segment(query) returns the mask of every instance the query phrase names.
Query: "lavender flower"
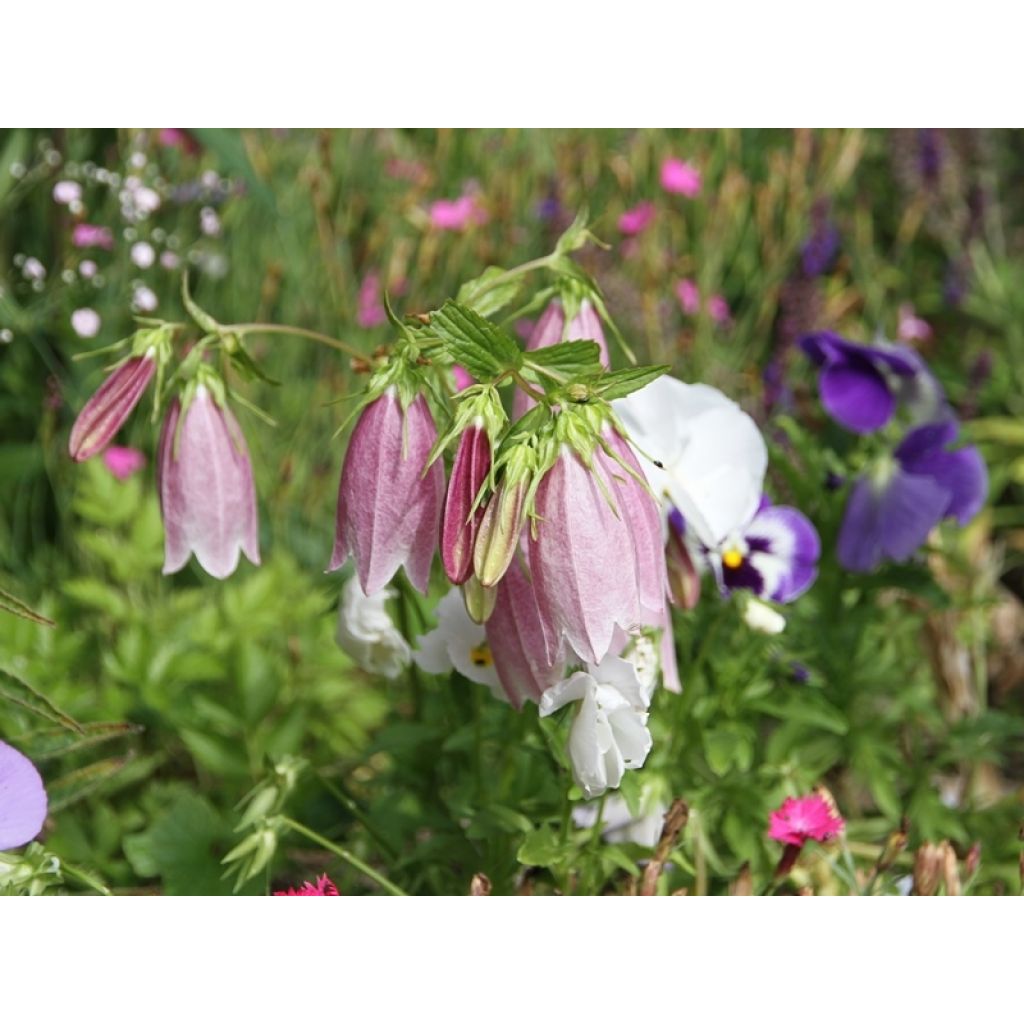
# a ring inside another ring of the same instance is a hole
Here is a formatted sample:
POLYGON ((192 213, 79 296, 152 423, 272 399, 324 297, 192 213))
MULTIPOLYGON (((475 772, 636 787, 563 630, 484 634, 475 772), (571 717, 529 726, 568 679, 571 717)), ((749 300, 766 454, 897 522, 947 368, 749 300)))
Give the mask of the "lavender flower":
POLYGON ((41 830, 47 814, 48 800, 39 772, 28 758, 12 747, 0 740, 0 851, 22 846, 36 837, 41 830))

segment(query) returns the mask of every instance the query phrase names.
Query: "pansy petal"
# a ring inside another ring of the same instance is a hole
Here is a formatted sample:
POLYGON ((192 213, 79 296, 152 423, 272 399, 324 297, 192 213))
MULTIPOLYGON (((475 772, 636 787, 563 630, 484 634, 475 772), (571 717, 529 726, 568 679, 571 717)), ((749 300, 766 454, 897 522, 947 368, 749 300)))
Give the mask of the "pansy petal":
POLYGON ((855 433, 866 434, 882 427, 890 420, 895 410, 895 400, 881 374, 867 361, 856 360, 825 367, 820 376, 820 391, 822 402, 829 414, 840 424, 855 433))

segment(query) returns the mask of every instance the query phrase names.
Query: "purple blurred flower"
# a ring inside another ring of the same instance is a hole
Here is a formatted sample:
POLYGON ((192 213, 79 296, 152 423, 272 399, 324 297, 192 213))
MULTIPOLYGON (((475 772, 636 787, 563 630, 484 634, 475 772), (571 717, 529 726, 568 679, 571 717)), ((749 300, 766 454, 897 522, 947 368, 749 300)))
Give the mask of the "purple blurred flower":
POLYGON ((700 171, 691 163, 670 156, 663 161, 660 171, 660 179, 662 187, 667 192, 684 195, 689 198, 694 198, 700 193, 702 185, 702 179, 700 171))
POLYGON ((618 220, 618 227, 620 232, 629 236, 634 236, 640 234, 652 223, 656 212, 654 204, 649 201, 644 201, 622 213, 618 220))
POLYGON ((236 570, 241 552, 255 565, 260 565, 256 500, 251 463, 242 431, 230 410, 222 406, 202 383, 182 415, 180 401, 175 397, 166 415, 158 449, 158 477, 165 532, 165 575, 182 570, 193 553, 204 570, 216 578, 225 579, 236 570))
POLYGON ((103 452, 103 461, 108 470, 119 480, 124 481, 138 472, 145 466, 146 458, 142 452, 131 447, 111 446, 103 452))
POLYGON ((38 835, 45 821, 48 805, 47 795, 38 771, 30 760, 14 748, 0 740, 0 851, 12 849, 26 844, 38 835))
POLYGON ((883 460, 853 484, 838 540, 839 563, 852 572, 871 572, 886 560, 901 562, 910 557, 926 540, 930 531, 945 518, 954 517, 963 526, 982 508, 987 492, 987 468, 974 445, 951 450, 960 428, 953 420, 918 426, 907 433, 892 457, 883 460))
POLYGON ((110 442, 139 402, 156 370, 156 359, 152 351, 142 356, 131 357, 113 370, 97 391, 88 401, 76 419, 69 438, 69 453, 74 460, 83 461, 97 454, 110 442))
POLYGON ((360 287, 358 296, 356 320, 359 326, 365 328, 372 328, 383 324, 387 318, 386 312, 381 297, 380 277, 372 271, 365 276, 360 287))
POLYGON ((392 386, 362 410, 349 442, 339 485, 335 543, 328 571, 337 570, 352 554, 364 593, 371 596, 383 588, 403 564, 412 585, 426 593, 437 537, 445 486, 443 463, 438 459, 424 472, 427 460, 438 433, 426 401, 420 394, 404 411, 396 389, 392 386))
POLYGON ((433 202, 429 209, 429 216, 432 226, 438 229, 461 232, 474 225, 481 225, 487 222, 488 216, 475 194, 467 193, 454 200, 440 199, 433 202))
POLYGON ((804 274, 810 278, 824 275, 830 270, 839 252, 841 237, 837 227, 827 214, 827 207, 816 207, 812 214, 813 229, 801 248, 801 264, 804 274))
POLYGON ((78 248, 100 248, 108 250, 113 249, 113 235, 110 229, 106 227, 84 223, 77 223, 72 230, 72 244, 78 248))
POLYGON ((932 128, 918 129, 918 163, 921 176, 926 183, 933 184, 937 182, 942 169, 943 159, 943 141, 939 130, 932 128))
POLYGON ((907 347, 884 342, 867 345, 853 343, 832 332, 826 331, 802 337, 800 346, 807 356, 820 368, 819 385, 821 400, 827 411, 841 425, 855 433, 868 434, 884 426, 892 419, 901 401, 915 407, 918 420, 931 418, 945 406, 941 390, 917 353, 907 347))

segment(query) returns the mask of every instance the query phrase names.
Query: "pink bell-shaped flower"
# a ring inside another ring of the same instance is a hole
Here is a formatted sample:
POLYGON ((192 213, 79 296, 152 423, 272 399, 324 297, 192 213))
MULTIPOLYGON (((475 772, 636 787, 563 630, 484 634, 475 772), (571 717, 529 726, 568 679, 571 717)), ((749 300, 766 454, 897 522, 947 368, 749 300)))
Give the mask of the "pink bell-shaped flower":
POLYGON ((113 371, 81 410, 72 428, 69 440, 69 454, 77 461, 84 461, 99 453, 109 444, 137 405, 156 371, 156 354, 151 350, 142 355, 129 358, 113 371))
POLYGON ((241 552, 254 564, 260 565, 256 500, 251 463, 244 438, 234 415, 214 398, 206 384, 199 384, 183 415, 178 398, 172 402, 164 422, 158 453, 159 486, 165 529, 165 575, 183 569, 192 552, 208 574, 223 580, 235 571, 241 552))
POLYGON ((437 540, 445 483, 443 464, 437 459, 425 470, 438 432, 426 401, 420 394, 403 410, 396 387, 391 386, 363 409, 351 436, 340 479, 334 549, 328 571, 339 569, 352 554, 363 591, 370 597, 385 586, 403 564, 412 585, 425 594, 437 540))

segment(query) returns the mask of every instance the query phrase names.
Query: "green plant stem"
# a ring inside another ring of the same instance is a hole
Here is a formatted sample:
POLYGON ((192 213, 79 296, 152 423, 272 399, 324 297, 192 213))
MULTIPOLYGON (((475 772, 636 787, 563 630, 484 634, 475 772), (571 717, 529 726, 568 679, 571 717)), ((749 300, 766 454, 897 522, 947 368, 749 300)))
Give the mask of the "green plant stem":
POLYGON ((397 852, 388 840, 380 832, 355 799, 347 792, 342 784, 333 782, 321 774, 317 774, 317 778, 329 793, 365 828, 367 832, 392 862, 397 856, 397 852))
POLYGON ((343 352, 354 358, 365 359, 367 355, 355 347, 316 331, 303 328, 272 324, 251 323, 223 325, 223 333, 231 333, 241 336, 248 334, 290 335, 300 337, 317 342, 343 352))
POLYGON ((374 881, 391 895, 398 896, 410 895, 393 883, 359 858, 329 840, 325 837, 289 817, 281 817, 283 824, 333 853, 342 860, 374 881))

